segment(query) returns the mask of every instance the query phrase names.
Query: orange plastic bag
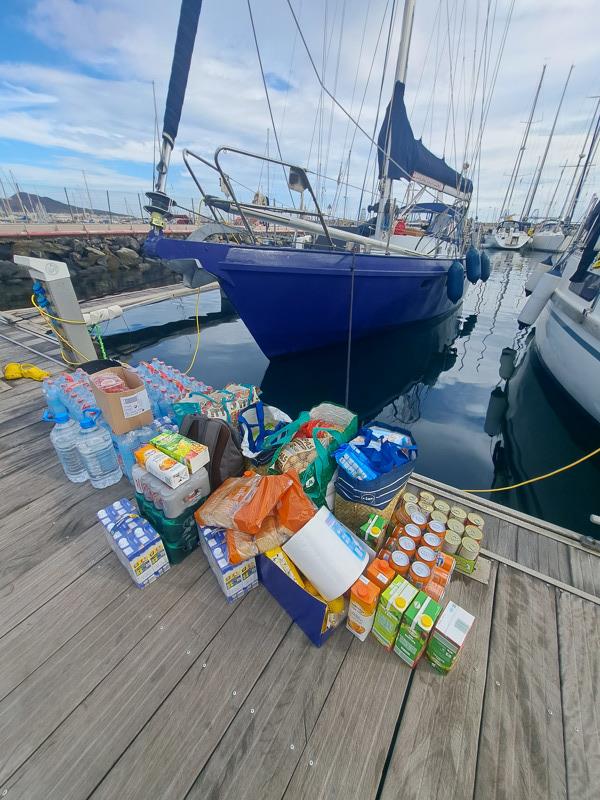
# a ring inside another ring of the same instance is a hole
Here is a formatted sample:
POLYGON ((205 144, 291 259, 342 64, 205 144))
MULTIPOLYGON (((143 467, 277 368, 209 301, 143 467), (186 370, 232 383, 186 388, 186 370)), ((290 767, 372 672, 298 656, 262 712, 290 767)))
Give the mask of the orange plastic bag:
POLYGON ((226 479, 221 486, 212 493, 201 507, 195 513, 196 520, 201 525, 224 528, 236 528, 240 527, 235 523, 235 517, 242 506, 252 498, 262 480, 261 476, 251 472, 247 472, 243 476, 226 479))
POLYGON ((260 480, 255 490, 235 514, 233 527, 244 532, 257 535, 261 530, 265 519, 274 513, 277 505, 293 484, 293 479, 287 475, 275 475, 273 476, 259 476, 260 480))
POLYGON ((259 551, 257 546, 255 537, 232 529, 227 529, 226 534, 226 540, 228 559, 231 565, 235 565, 239 564, 257 555, 259 551))
POLYGON ((288 537, 302 528, 315 514, 317 510, 316 506, 305 493, 301 483, 297 471, 291 470, 285 474, 292 480, 292 484, 280 500, 277 509, 277 515, 280 525, 288 531, 288 537))

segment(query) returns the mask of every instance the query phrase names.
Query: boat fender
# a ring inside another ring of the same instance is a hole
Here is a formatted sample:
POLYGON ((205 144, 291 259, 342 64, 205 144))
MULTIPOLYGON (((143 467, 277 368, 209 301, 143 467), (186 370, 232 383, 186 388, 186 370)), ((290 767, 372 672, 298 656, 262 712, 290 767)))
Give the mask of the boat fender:
POLYGON ((474 285, 481 277, 481 259, 478 250, 472 245, 470 245, 465 256, 467 279, 474 285))
POLYGON ((518 320, 521 326, 530 326, 534 324, 551 296, 560 283, 560 277, 554 275, 549 272, 545 272, 540 278, 534 290, 527 300, 519 315, 518 320))
POLYGON ((449 269, 447 275, 447 294, 448 298, 452 303, 456 303, 462 298, 464 289, 464 269, 462 264, 459 260, 454 260, 449 269))
POLYGON ((480 250, 480 257, 481 279, 485 283, 490 276, 491 270, 491 264, 490 259, 488 255, 484 250, 480 250))

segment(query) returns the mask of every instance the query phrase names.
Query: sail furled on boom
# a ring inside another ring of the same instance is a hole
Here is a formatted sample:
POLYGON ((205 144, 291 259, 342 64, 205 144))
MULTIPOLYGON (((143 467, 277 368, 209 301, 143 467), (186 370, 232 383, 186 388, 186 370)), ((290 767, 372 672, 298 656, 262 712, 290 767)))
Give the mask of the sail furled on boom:
POLYGON ((177 135, 182 110, 198 24, 202 4, 202 0, 182 0, 180 15, 167 97, 163 125, 163 137, 167 137, 173 145, 177 135))
POLYGON ((408 117, 404 99, 405 84, 397 80, 392 99, 388 105, 378 139, 379 178, 385 177, 395 180, 402 178, 412 180, 456 197, 467 198, 472 194, 473 186, 471 181, 462 176, 448 165, 443 158, 439 158, 429 151, 419 139, 415 139, 408 117), (385 158, 389 151, 389 159, 385 158))

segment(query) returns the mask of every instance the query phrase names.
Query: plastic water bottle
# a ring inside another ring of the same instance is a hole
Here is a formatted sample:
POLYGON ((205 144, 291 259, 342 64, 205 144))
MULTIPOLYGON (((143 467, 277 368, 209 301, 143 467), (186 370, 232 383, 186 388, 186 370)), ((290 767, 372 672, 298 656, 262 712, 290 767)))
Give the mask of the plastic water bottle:
POLYGON ((83 418, 79 424, 80 428, 77 445, 90 479, 91 485, 98 489, 107 487, 119 481, 123 474, 118 462, 117 457, 110 434, 105 428, 98 426, 96 419, 101 412, 98 408, 85 409, 83 418))
POLYGON ((79 432, 77 423, 70 419, 65 410, 55 415, 48 411, 44 412, 43 419, 55 423, 49 436, 67 478, 74 483, 82 483, 88 480, 89 476, 77 446, 78 442, 79 432))
POLYGON ((55 417, 60 414, 66 414, 67 410, 62 400, 62 392, 60 387, 54 378, 46 378, 43 383, 42 389, 46 402, 47 408, 51 416, 55 417))

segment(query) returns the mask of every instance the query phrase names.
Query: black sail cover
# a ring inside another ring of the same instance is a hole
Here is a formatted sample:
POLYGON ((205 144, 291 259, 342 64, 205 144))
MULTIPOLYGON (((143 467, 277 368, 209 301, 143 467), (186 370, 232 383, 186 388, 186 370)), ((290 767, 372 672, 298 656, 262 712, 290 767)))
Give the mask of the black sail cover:
POLYGON ((386 177, 396 180, 401 178, 413 180, 457 197, 469 197, 473 189, 472 181, 463 177, 448 165, 443 158, 437 157, 426 148, 420 140, 415 139, 407 114, 404 98, 405 90, 404 82, 396 81, 392 101, 388 105, 378 139, 379 178, 386 177), (385 176, 385 154, 388 144, 390 157, 387 169, 385 176), (387 139, 391 118, 391 131, 389 144, 387 139))
POLYGON ((176 40, 163 123, 163 136, 168 137, 174 144, 177 134, 184 100, 191 61, 193 53, 200 12, 202 5, 202 0, 182 0, 176 40))

